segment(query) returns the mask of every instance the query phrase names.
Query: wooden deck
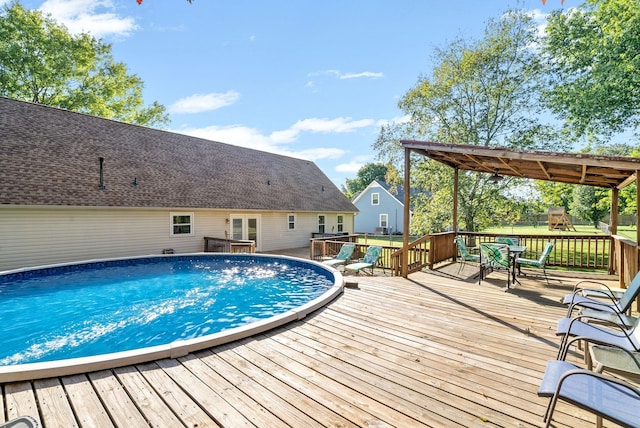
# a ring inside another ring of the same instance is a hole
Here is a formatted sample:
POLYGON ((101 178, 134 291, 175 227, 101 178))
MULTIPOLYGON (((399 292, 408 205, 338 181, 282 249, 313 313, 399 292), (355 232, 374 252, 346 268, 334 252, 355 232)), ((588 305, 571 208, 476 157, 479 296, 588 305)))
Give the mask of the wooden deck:
MULTIPOLYGON (((180 358, 74 376, 2 385, 1 404, 5 420, 28 413, 47 427, 243 427, 309 427, 320 426, 413 427, 422 426, 517 427, 540 426, 547 401, 535 395, 547 360, 556 357, 558 339, 554 334, 556 322, 566 311, 558 302, 576 280, 572 278, 551 278, 551 287, 529 279, 509 292, 503 291, 504 274, 494 273, 480 287, 475 280, 457 276, 457 266, 453 265, 436 272, 419 272, 407 279, 383 276, 359 278, 359 288, 346 288, 344 294, 326 308, 304 319, 263 335, 180 358)), ((556 426, 593 426, 594 416, 562 403, 555 413, 556 426)), ((571 360, 581 362, 579 352, 571 360)))

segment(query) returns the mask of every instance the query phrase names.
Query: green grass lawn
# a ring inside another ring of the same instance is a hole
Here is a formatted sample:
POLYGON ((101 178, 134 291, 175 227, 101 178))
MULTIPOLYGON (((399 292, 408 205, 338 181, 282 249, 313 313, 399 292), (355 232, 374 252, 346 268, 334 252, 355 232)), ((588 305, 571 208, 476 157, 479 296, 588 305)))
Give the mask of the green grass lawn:
MULTIPOLYGON (((552 234, 563 235, 589 235, 594 234, 603 235, 604 233, 598 229, 590 225, 575 225, 576 231, 568 231, 548 230, 547 225, 535 226, 506 226, 489 228, 481 232, 487 233, 502 234, 525 235, 548 235, 552 234)), ((376 245, 402 247, 403 238, 401 235, 383 236, 374 236, 370 235, 366 238, 363 236, 359 238, 358 243, 372 245, 376 245)), ((623 236, 632 241, 636 241, 636 226, 618 226, 618 235, 623 236)), ((417 237, 410 237, 411 242, 417 237)))
MULTIPOLYGON (((535 227, 533 226, 508 226, 489 228, 483 231, 487 233, 505 234, 524 235, 535 235, 537 234, 544 235, 552 234, 565 235, 605 234, 603 232, 591 225, 575 225, 576 231, 570 231, 548 230, 547 225, 535 227)), ((636 240, 636 226, 619 226, 618 229, 617 234, 635 242, 636 240)))

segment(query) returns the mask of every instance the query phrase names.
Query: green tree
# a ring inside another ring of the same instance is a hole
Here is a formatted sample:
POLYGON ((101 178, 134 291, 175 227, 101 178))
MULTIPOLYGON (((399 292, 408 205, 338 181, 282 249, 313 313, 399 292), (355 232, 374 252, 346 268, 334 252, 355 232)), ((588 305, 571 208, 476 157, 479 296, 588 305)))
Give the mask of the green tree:
POLYGON ((566 121, 568 127, 578 136, 590 135, 594 137, 606 136, 628 129, 636 129, 640 120, 640 37, 640 3, 636 0, 587 0, 583 5, 568 12, 555 11, 550 15, 544 51, 549 57, 550 70, 545 74, 551 78, 551 89, 545 93, 545 100, 554 113, 566 121))
MULTIPOLYGON (((518 149, 557 149, 563 147, 554 128, 536 120, 541 114, 539 95, 542 88, 542 67, 537 53, 532 47, 538 43, 535 26, 528 15, 520 11, 509 11, 488 23, 484 37, 478 41, 457 40, 443 48, 435 50, 434 59, 436 66, 431 75, 420 77, 416 85, 402 97, 399 106, 411 119, 409 123, 398 124, 383 128, 374 146, 383 158, 396 162, 400 159, 399 140, 403 138, 423 139, 455 144, 460 143, 487 146, 502 146, 518 149)), ((507 204, 509 198, 504 191, 515 184, 515 179, 506 178, 497 186, 489 182, 488 175, 460 171, 459 205, 460 225, 468 230, 477 230, 497 220, 495 207, 507 204)), ((441 229, 443 215, 428 214, 427 210, 448 210, 449 226, 451 219, 451 203, 445 204, 444 200, 453 201, 451 179, 445 179, 446 174, 452 176, 453 172, 450 168, 429 180, 428 172, 438 169, 427 161, 412 169, 412 175, 419 176, 418 169, 425 168, 424 180, 412 177, 412 187, 426 186, 433 200, 431 204, 425 203, 415 207, 413 222, 425 231, 441 229)))
POLYGON ((86 34, 75 36, 70 34, 66 28, 40 12, 27 10, 16 2, 3 8, 0 18, 0 95, 132 123, 148 126, 167 124, 169 120, 164 107, 155 101, 148 108, 143 105, 142 95, 143 83, 138 76, 128 73, 126 65, 114 61, 111 54, 111 46, 86 34))
POLYGON ((572 215, 588 221, 597 228, 598 222, 604 218, 610 211, 610 191, 606 189, 598 188, 590 186, 575 186, 573 197, 570 208, 572 215))
POLYGON ((535 187, 539 194, 542 205, 547 208, 556 207, 564 207, 566 212, 568 212, 573 198, 573 191, 574 185, 559 182, 545 181, 535 181, 535 187))
POLYGON ((388 167, 380 163, 367 163, 358 170, 356 178, 352 179, 347 179, 345 185, 342 186, 342 191, 350 200, 358 193, 365 189, 372 181, 376 180, 384 182, 388 167))

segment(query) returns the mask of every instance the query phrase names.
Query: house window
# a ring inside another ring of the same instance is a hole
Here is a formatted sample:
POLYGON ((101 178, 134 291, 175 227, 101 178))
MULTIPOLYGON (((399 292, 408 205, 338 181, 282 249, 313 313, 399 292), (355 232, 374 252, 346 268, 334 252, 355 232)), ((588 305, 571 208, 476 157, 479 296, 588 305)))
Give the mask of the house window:
POLYGON ((325 216, 323 215, 319 215, 318 218, 318 232, 321 233, 325 233, 325 216))
POLYGON ((344 230, 344 216, 342 215, 338 215, 337 218, 337 231, 339 232, 343 232, 344 230))
POLYGON ((288 217, 288 230, 295 230, 295 214, 289 214, 288 217))
POLYGON ((379 205, 379 193, 372 193, 371 196, 371 205, 379 205))
POLYGON ((194 217, 193 213, 171 213, 171 236, 178 236, 193 235, 193 227, 194 217))
POLYGON ((379 219, 379 226, 383 228, 387 228, 388 226, 388 214, 380 214, 379 219))

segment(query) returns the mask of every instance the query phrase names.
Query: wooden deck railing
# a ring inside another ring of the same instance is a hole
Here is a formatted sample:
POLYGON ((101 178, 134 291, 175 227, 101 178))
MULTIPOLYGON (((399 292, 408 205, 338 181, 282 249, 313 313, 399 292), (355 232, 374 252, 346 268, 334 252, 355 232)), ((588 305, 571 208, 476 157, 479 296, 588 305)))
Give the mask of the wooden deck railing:
MULTIPOLYGON (((620 279, 620 287, 624 288, 633 280, 640 268, 640 249, 636 243, 618 235, 561 235, 557 234, 519 235, 514 234, 502 235, 487 233, 459 232, 458 235, 463 237, 469 247, 475 247, 484 242, 494 242, 498 236, 518 236, 521 245, 528 247, 522 258, 538 258, 548 241, 553 241, 555 245, 546 265, 573 269, 605 270, 610 274, 618 274, 620 279)), ((410 243, 408 254, 408 273, 416 272, 425 268, 433 269, 435 264, 448 260, 455 260, 457 252, 454 242, 455 232, 443 232, 424 236, 410 243)), ((363 257, 368 245, 356 242, 361 235, 345 235, 343 236, 312 239, 310 248, 312 260, 321 260, 325 257, 337 254, 344 242, 357 243, 353 258, 363 257)), ((404 253, 401 248, 384 245, 378 266, 391 270, 394 275, 401 276, 404 253)))
MULTIPOLYGON (((350 242, 355 244, 355 248, 352 258, 354 262, 364 256, 370 244, 357 243, 359 237, 364 235, 344 235, 340 236, 317 238, 311 239, 310 246, 310 259, 322 262, 323 258, 336 256, 345 242, 350 242)), ((376 267, 393 271, 392 266, 392 254, 399 248, 391 246, 381 246, 382 250, 376 267)))
POLYGON ((607 270, 610 274, 615 272, 615 267, 612 263, 612 241, 610 236, 600 235, 567 235, 551 234, 529 235, 501 235, 484 233, 461 232, 457 235, 463 236, 469 247, 477 246, 484 242, 494 242, 498 236, 514 236, 519 238, 520 244, 527 247, 526 252, 521 257, 537 259, 549 241, 555 242, 554 248, 547 262, 547 266, 554 266, 581 269, 607 270))
POLYGON ((204 252, 220 252, 243 253, 255 253, 255 242, 250 240, 236 240, 211 237, 204 237, 204 252))
POLYGON ((319 237, 310 239, 310 260, 320 261, 325 257, 332 257, 338 254, 343 244, 348 242, 353 243, 357 242, 359 235, 339 235, 341 236, 319 237))
MULTIPOLYGON (((620 286, 624 287, 632 281, 639 269, 639 257, 640 259, 639 248, 637 243, 618 235, 611 236, 614 248, 614 265, 619 276, 620 282, 620 286)), ((638 301, 640 307, 640 297, 638 301)))
MULTIPOLYGON (((408 247, 407 274, 413 273, 421 270, 427 267, 432 270, 436 263, 455 257, 455 246, 452 245, 455 234, 452 232, 446 232, 426 235, 410 243, 408 247)), ((403 249, 398 249, 392 255, 392 271, 395 277, 403 275, 402 268, 405 263, 403 249)))

